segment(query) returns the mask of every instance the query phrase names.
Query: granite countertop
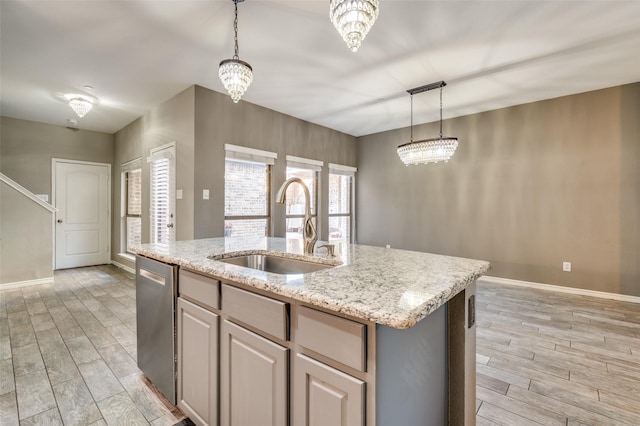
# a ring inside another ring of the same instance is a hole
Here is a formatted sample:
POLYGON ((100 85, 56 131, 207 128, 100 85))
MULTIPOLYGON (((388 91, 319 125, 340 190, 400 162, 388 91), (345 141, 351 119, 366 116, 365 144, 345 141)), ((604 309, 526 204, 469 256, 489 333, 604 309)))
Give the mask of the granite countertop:
POLYGON ((280 238, 254 238, 248 239, 229 237, 174 242, 169 244, 146 244, 134 247, 134 251, 140 255, 246 285, 361 319, 400 329, 411 327, 437 309, 489 270, 490 264, 484 261, 410 251, 351 244, 337 244, 335 258, 328 257, 324 249, 317 249, 323 242, 316 243, 317 252, 314 256, 303 255, 301 240, 280 238), (303 275, 282 275, 256 270, 212 260, 209 256, 224 257, 236 252, 247 254, 265 251, 281 253, 291 257, 332 264, 343 263, 339 266, 303 275))

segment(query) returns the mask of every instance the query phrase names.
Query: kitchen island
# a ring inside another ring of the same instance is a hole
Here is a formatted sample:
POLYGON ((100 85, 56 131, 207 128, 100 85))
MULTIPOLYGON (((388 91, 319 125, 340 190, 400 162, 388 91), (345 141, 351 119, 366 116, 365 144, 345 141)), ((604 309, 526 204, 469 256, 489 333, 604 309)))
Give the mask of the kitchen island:
POLYGON ((176 242, 167 245, 149 244, 136 247, 137 255, 179 267, 177 301, 178 403, 198 424, 250 425, 258 419, 265 425, 410 425, 475 424, 475 340, 474 309, 475 280, 489 269, 488 262, 418 252, 348 244, 337 245, 335 258, 318 248, 315 255, 303 255, 302 240, 278 238, 246 239, 230 237, 176 242), (226 258, 251 254, 267 254, 322 264, 328 268, 305 274, 278 274, 225 263, 226 258), (209 357, 194 356, 198 345, 207 343, 209 357), (208 326, 197 331, 196 324, 201 327, 205 313, 209 316, 208 326), (203 391, 193 392, 198 388, 206 388, 206 398, 202 398, 203 391), (256 398, 265 402, 256 406, 256 398))

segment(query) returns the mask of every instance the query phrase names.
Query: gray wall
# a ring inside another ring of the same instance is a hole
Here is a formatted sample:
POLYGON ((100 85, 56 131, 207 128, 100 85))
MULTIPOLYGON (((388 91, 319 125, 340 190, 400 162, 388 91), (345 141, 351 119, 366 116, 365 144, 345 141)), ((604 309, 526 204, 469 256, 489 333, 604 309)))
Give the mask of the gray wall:
MULTIPOLYGON (((396 146, 409 140, 409 129, 405 128, 362 137, 358 140, 357 227, 359 243, 378 245, 390 244, 395 247, 489 260, 492 264, 490 275, 501 277, 630 295, 640 296, 640 129, 640 83, 528 104, 446 120, 443 133, 460 138, 459 149, 449 163, 404 167, 396 155, 396 146), (572 261, 573 273, 562 272, 562 261, 572 261)), ((437 122, 414 127, 417 138, 438 136, 437 122)))
MULTIPOLYGON (((245 102, 234 104, 228 96, 199 86, 192 86, 119 131, 114 135, 113 198, 114 213, 112 240, 114 248, 120 248, 121 164, 138 157, 142 158, 143 215, 142 228, 142 242, 149 242, 149 169, 146 158, 152 148, 175 141, 177 156, 177 189, 183 189, 183 200, 176 200, 177 240, 224 236, 224 143, 278 152, 278 160, 272 171, 272 191, 286 178, 286 154, 354 166, 356 165, 357 143, 354 137, 245 102), (202 189, 210 189, 210 200, 202 200, 202 189)), ((274 235, 284 235, 284 207, 279 205, 273 209, 274 235)), ((112 256, 114 260, 128 266, 133 266, 127 259, 117 256, 118 250, 113 249, 112 256)), ((328 189, 328 177, 326 166, 321 186, 328 189)), ((327 230, 326 213, 322 218, 321 229, 327 230)), ((321 199, 320 204, 326 207, 327 202, 321 199)))
POLYGON ((3 182, 0 182, 0 284, 27 281, 53 277, 53 224, 52 213, 34 202, 3 182))
POLYGON ((176 189, 183 189, 183 200, 176 200, 176 240, 194 239, 193 189, 194 137, 194 87, 191 86, 117 132, 114 136, 113 197, 114 212, 112 230, 112 259, 129 267, 135 266, 126 259, 117 255, 120 249, 121 182, 122 164, 136 158, 141 158, 142 174, 142 243, 149 242, 150 234, 149 209, 150 205, 150 169, 147 159, 151 149, 173 142, 176 146, 176 189))
MULTIPOLYGON (((225 154, 224 147, 225 143, 276 152, 279 156, 272 170, 271 189, 273 194, 286 179, 286 154, 325 162, 320 184, 319 199, 320 222, 318 226, 321 239, 326 239, 328 226, 328 163, 356 166, 357 146, 356 139, 349 135, 246 102, 233 103, 228 96, 196 85, 195 132, 195 211, 195 238, 224 236, 224 182, 225 154), (210 189, 210 200, 202 200, 202 189, 210 189)), ((283 205, 272 204, 273 236, 285 236, 285 211, 283 205)))
POLYGON ((56 158, 113 164, 113 135, 105 133, 81 130, 74 132, 64 127, 30 121, 0 117, 0 171, 35 194, 47 194, 51 202, 51 180, 52 176, 51 167, 51 159, 56 158))
MULTIPOLYGON (((64 127, 29 121, 0 117, 0 171, 35 194, 47 194, 51 203, 52 183, 51 159, 56 158, 112 164, 113 157, 113 136, 105 133, 81 130, 74 132, 64 127)), ((2 264, 0 276, 0 282, 5 283, 50 277, 52 269, 53 243, 53 233, 50 213, 46 210, 8 188, 2 188, 2 224, 2 264)))

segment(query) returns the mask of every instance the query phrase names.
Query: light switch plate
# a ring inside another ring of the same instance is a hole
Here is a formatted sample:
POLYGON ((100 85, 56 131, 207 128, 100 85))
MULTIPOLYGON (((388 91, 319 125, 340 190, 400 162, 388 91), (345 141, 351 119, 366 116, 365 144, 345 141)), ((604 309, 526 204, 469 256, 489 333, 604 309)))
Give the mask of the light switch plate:
POLYGON ((208 189, 203 189, 203 195, 202 193, 203 200, 209 200, 210 194, 208 189))
POLYGON ((176 199, 180 200, 183 199, 183 190, 181 189, 177 189, 176 192, 176 199))

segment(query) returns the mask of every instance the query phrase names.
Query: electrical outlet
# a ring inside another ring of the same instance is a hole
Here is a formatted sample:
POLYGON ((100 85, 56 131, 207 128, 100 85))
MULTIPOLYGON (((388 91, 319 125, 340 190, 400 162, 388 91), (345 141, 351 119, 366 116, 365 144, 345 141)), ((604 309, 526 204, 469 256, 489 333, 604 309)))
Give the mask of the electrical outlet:
POLYGON ((568 262, 564 261, 562 267, 563 271, 566 272, 571 272, 572 268, 571 266, 571 262, 568 262))
POLYGON ((181 189, 177 189, 176 192, 176 199, 178 200, 182 200, 183 198, 183 190, 181 189))
POLYGON ((386 244, 386 249, 390 249, 391 247, 391 245, 390 244, 386 244))
POLYGON ((202 193, 203 200, 209 200, 210 194, 209 190, 207 189, 203 189, 203 195, 202 193))

